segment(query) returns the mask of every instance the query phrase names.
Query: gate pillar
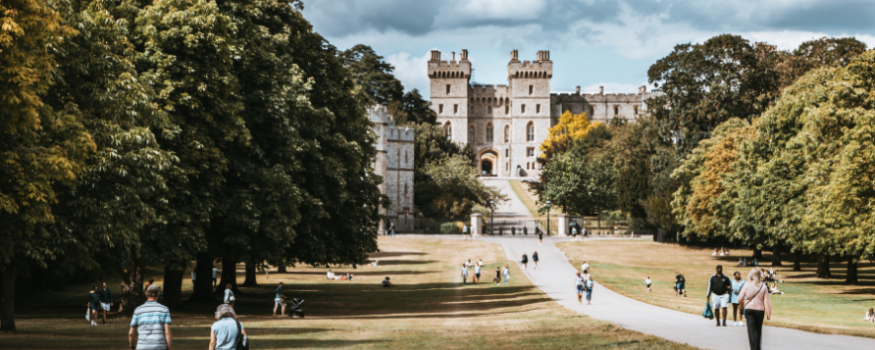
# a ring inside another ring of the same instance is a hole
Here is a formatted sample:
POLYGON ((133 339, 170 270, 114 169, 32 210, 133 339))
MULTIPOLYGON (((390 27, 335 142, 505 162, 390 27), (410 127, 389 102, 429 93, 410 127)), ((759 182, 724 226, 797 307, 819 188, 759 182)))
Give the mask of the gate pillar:
POLYGON ((558 236, 562 237, 563 236, 568 236, 569 234, 569 215, 564 213, 558 215, 558 236))

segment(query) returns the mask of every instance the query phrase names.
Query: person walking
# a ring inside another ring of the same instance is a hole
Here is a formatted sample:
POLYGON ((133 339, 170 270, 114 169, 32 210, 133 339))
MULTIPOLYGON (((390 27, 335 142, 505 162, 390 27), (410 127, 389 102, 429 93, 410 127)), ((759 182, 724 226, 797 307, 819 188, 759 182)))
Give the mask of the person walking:
POLYGON ((235 300, 234 294, 232 290, 232 284, 228 283, 224 292, 224 303, 227 304, 233 309, 235 300))
POLYGON ((462 230, 463 235, 465 240, 469 239, 468 238, 468 226, 465 224, 464 223, 462 230))
POLYGON ((649 293, 650 291, 651 293, 651 284, 652 282, 649 276, 647 276, 645 280, 646 287, 649 293))
POLYGON ((273 310, 273 317, 276 318, 277 309, 281 307, 281 317, 283 318, 285 317, 286 305, 285 301, 286 297, 283 293, 283 282, 279 282, 276 289, 275 300, 275 306, 273 310))
POLYGON ((510 265, 506 264, 503 271, 504 279, 504 283, 506 286, 510 278, 509 273, 509 266, 510 265))
POLYGON ((715 315, 714 315, 717 322, 717 326, 721 326, 720 319, 720 310, 723 309, 723 321, 722 326, 726 327, 727 309, 730 302, 730 297, 732 286, 731 282, 728 277, 723 274, 723 269, 722 265, 716 265, 716 273, 710 277, 705 300, 710 299, 711 306, 714 311, 715 315))
POLYGON ((762 339, 762 329, 764 318, 770 320, 771 314, 771 306, 768 289, 762 281, 762 277, 757 268, 753 268, 748 275, 748 280, 739 294, 739 306, 743 311, 747 325, 750 349, 753 350, 760 350, 762 339))
POLYGON ((218 271, 216 267, 214 266, 212 269, 212 274, 213 288, 216 288, 217 284, 217 273, 218 271))
POLYGON ((532 259, 534 263, 534 269, 537 269, 539 259, 538 254, 536 251, 534 253, 533 251, 532 259))
POLYGON ((734 279, 731 282, 732 291, 731 292, 731 302, 733 309, 733 314, 734 326, 744 326, 743 315, 737 315, 738 313, 739 305, 738 296, 745 283, 744 279, 742 279, 740 272, 736 271, 733 274, 734 279))
POLYGON ((686 295, 685 284, 685 279, 683 275, 678 272, 676 272, 676 283, 675 288, 676 292, 676 296, 680 296, 682 293, 684 297, 688 296, 686 295))
POLYGON ((537 226, 535 229, 537 234, 539 238, 539 245, 542 245, 543 239, 543 231, 541 231, 537 226))
POLYGON ((172 350, 171 316, 167 307, 157 302, 160 292, 160 288, 153 284, 148 287, 146 291, 147 301, 142 305, 136 308, 133 314, 128 337, 130 349, 135 350, 172 350), (134 335, 139 335, 135 344, 134 340, 134 335))
POLYGON ((521 263, 524 265, 524 269, 527 269, 528 257, 526 253, 524 253, 522 257, 521 263))
POLYGON ((587 232, 587 230, 585 226, 583 226, 581 230, 581 238, 582 240, 586 238, 587 232))
POLYGON ((572 227, 571 234, 572 232, 573 241, 577 241, 577 236, 578 232, 576 228, 577 227, 572 227))
POLYGON ((100 299, 97 286, 93 286, 89 293, 88 298, 87 306, 89 311, 91 315, 90 320, 92 326, 97 326, 96 319, 97 321, 98 312, 100 309, 100 299))
POLYGON ((591 273, 586 276, 585 286, 586 290, 586 295, 587 305, 591 305, 592 294, 594 283, 591 273))
POLYGON ((497 267, 496 270, 496 276, 494 280, 496 283, 496 285, 500 285, 501 281, 501 271, 500 267, 497 267))
POLYGON ((479 264, 475 264, 474 267, 475 274, 473 279, 473 283, 478 284, 480 280, 482 266, 478 263, 479 264))
POLYGON ((576 275, 575 283, 575 287, 577 295, 578 300, 578 304, 581 305, 582 303, 583 294, 585 290, 585 285, 584 278, 580 272, 577 272, 576 275))
POLYGON ((212 323, 211 330, 209 350, 236 350, 238 342, 245 347, 248 343, 248 336, 245 329, 231 306, 227 305, 218 305, 215 315, 216 322, 212 323))
POLYGON ((106 282, 102 282, 102 289, 98 290, 98 295, 100 300, 101 308, 103 312, 103 325, 106 326, 107 324, 107 315, 113 305, 113 300, 111 291, 108 288, 106 282))
POLYGON ((467 264, 462 264, 462 269, 461 269, 463 281, 463 284, 467 284, 468 268, 467 264))
POLYGON ((590 265, 587 261, 584 261, 581 266, 581 270, 585 276, 588 272, 590 265))

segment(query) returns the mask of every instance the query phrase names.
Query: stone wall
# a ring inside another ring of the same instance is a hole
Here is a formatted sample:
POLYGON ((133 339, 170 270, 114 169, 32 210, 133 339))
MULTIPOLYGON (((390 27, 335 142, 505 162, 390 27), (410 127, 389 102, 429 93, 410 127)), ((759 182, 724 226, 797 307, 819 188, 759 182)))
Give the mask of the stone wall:
MULTIPOLYGON (((414 151, 413 147, 414 135, 413 127, 396 127, 393 119, 389 116, 385 106, 377 105, 369 109, 369 118, 374 124, 374 130, 379 138, 376 143, 377 155, 373 164, 374 172, 383 177, 384 183, 379 186, 381 192, 391 199, 391 205, 381 209, 381 215, 385 216, 388 222, 394 224, 396 232, 412 231, 413 227, 414 208, 413 201, 413 173, 414 151)), ((384 232, 389 227, 382 223, 379 231, 384 232)))

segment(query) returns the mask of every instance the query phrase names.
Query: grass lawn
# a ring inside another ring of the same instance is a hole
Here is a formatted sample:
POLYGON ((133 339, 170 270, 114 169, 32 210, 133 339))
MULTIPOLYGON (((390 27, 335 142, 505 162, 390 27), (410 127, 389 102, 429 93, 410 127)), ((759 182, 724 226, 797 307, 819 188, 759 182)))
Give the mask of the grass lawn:
MULTIPOLYGON (((551 349, 574 348, 663 349, 686 349, 690 347, 628 330, 583 316, 560 306, 532 285, 517 268, 511 263, 511 284, 498 286, 491 283, 495 268, 506 264, 499 246, 493 243, 400 237, 394 238, 380 237, 381 252, 371 256, 380 260, 379 267, 334 267, 336 273, 353 272, 358 278, 354 281, 329 281, 324 278, 328 268, 291 267, 286 274, 259 275, 259 287, 241 289, 237 296, 237 310, 252 339, 253 349, 312 348, 401 349, 551 349), (306 299, 304 306, 307 318, 302 319, 275 319, 271 317, 275 282, 285 281, 285 295, 306 299), (473 261, 482 258, 486 265, 482 279, 490 283, 461 285, 460 265, 469 258, 473 261), (378 284, 386 275, 391 277, 397 288, 383 288, 378 284)), ((112 319, 108 327, 90 327, 81 314, 90 282, 61 291, 21 296, 16 305, 18 333, 0 335, 0 349, 127 349, 128 317, 112 319)), ((175 349, 207 349, 215 303, 210 305, 186 305, 184 309, 172 311, 175 349)), ((150 270, 158 285, 163 284, 157 270, 150 270)), ((187 277, 184 287, 186 297, 192 291, 187 277)), ((238 275, 243 279, 242 265, 238 275)))
MULTIPOLYGON (((744 279, 752 267, 737 267, 738 259, 752 257, 752 250, 732 250, 729 257, 711 256, 713 249, 692 248, 666 244, 660 244, 645 240, 593 240, 585 242, 566 242, 558 244, 577 267, 585 260, 590 261, 595 279, 617 292, 644 302, 693 314, 700 315, 704 308, 708 278, 715 272, 715 265, 722 264, 727 275, 731 276, 734 271, 740 271, 744 279), (673 289, 676 270, 685 276, 688 298, 676 297, 673 289), (645 276, 650 276, 653 281, 653 291, 648 293, 644 285, 645 276)), ((784 282, 776 284, 785 295, 771 295, 773 308, 772 319, 765 324, 830 334, 844 334, 875 338, 875 324, 862 322, 867 309, 875 306, 875 264, 859 262, 859 285, 844 285, 845 264, 833 262, 830 267, 835 278, 826 280, 814 278, 816 263, 802 263, 802 271, 792 272, 792 261, 784 260, 784 267, 779 267, 779 273, 784 282)), ((763 268, 770 268, 771 256, 766 254, 766 261, 760 263, 763 268)), ((732 321, 731 308, 728 322, 732 321)), ((784 255, 784 259, 791 259, 790 255, 784 255)))
MULTIPOLYGON (((525 183, 519 180, 509 180, 511 187, 514 192, 526 206, 529 210, 533 217, 537 218, 546 217, 546 213, 543 215, 539 214, 537 204, 538 196, 530 192, 528 184, 525 183)), ((551 217, 555 218, 562 213, 558 206, 551 207, 550 213, 551 217)))

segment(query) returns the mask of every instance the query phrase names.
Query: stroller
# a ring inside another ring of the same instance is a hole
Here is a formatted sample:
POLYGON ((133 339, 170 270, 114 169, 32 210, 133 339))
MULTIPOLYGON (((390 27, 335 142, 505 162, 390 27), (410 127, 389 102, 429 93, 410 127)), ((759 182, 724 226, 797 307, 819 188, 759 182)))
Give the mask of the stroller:
POLYGON ((301 306, 305 300, 294 298, 290 299, 286 299, 287 311, 291 318, 304 318, 305 316, 304 312, 301 306))

